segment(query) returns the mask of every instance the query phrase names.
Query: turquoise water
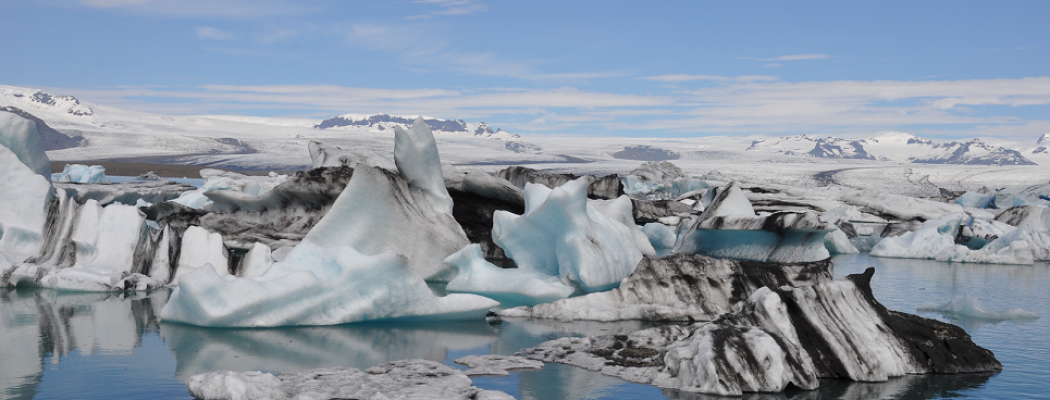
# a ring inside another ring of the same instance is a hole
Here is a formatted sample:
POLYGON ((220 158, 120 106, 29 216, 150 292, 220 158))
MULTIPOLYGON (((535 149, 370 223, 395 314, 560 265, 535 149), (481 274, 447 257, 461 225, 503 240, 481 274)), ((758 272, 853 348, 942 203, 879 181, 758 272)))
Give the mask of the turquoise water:
MULTIPOLYGON (((452 360, 468 354, 508 354, 560 336, 624 333, 645 327, 639 322, 612 324, 509 321, 491 323, 483 321, 433 324, 358 324, 330 327, 266 329, 210 329, 158 322, 158 315, 170 292, 163 290, 137 295, 86 293, 63 293, 50 290, 0 289, 0 397, 14 399, 120 399, 190 398, 183 383, 192 374, 218 370, 290 372, 333 366, 367 367, 390 360, 421 358, 452 364, 452 360)), ((836 258, 835 276, 860 272, 869 265, 877 268, 872 285, 877 298, 889 308, 915 313, 916 306, 945 303, 955 294, 967 292, 989 307, 1001 310, 1020 307, 1037 313, 1043 318, 1027 322, 995 322, 967 319, 951 319, 933 312, 919 314, 964 326, 978 344, 993 350, 1005 368, 998 374, 942 376, 910 376, 883 383, 855 383, 824 379, 819 390, 743 396, 747 399, 964 398, 1041 398, 1050 393, 1050 348, 1050 265, 1016 266, 956 264, 910 260, 881 259, 858 255, 836 258)), ((558 364, 547 364, 543 370, 514 372, 509 378, 491 377, 474 378, 475 386, 504 391, 522 399, 712 399, 717 398, 662 390, 558 364)))

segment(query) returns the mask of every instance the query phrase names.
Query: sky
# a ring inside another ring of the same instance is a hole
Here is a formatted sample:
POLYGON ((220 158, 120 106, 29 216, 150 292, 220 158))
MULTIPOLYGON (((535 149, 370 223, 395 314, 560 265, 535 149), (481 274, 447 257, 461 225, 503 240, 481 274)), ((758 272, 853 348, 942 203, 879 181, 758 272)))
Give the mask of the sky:
POLYGON ((651 137, 807 134, 825 136, 862 137, 890 129, 936 138, 1001 137, 1033 141, 1050 128, 1050 2, 892 1, 867 2, 699 1, 512 1, 438 0, 405 1, 307 0, 0 0, 0 44, 5 54, 0 65, 0 84, 36 88, 108 106, 166 114, 226 114, 320 119, 344 113, 383 113, 481 121, 516 133, 651 137))

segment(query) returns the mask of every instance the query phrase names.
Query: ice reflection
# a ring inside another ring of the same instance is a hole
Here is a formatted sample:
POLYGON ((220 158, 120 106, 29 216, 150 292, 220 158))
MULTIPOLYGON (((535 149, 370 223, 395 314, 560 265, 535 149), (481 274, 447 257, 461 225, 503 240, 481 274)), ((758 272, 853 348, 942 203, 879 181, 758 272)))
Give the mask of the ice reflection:
POLYGON ((218 329, 166 323, 161 325, 161 336, 166 340, 177 363, 176 376, 181 382, 195 374, 220 370, 246 371, 293 372, 325 367, 346 366, 364 369, 383 362, 406 359, 426 359, 441 362, 445 361, 449 350, 485 347, 498 340, 496 329, 483 321, 475 322, 415 324, 395 323, 354 324, 335 326, 262 329, 218 329))
POLYGON ((126 354, 141 344, 142 335, 148 331, 157 329, 157 316, 168 295, 168 291, 156 291, 150 294, 127 295, 120 293, 96 293, 62 292, 45 289, 0 288, 0 338, 4 344, 0 348, 0 359, 4 368, 0 368, 0 387, 4 388, 4 398, 21 399, 33 398, 42 379, 45 360, 52 364, 59 364, 62 358, 74 350, 83 354, 126 354))

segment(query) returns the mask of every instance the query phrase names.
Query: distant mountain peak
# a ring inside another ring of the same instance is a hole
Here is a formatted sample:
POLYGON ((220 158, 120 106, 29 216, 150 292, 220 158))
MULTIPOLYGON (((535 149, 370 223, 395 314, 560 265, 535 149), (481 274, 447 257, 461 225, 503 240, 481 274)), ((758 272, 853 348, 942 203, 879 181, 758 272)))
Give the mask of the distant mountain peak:
MULTIPOLYGON (((411 125, 417 117, 413 116, 401 116, 382 113, 374 114, 351 114, 340 115, 325 119, 313 127, 319 129, 349 129, 360 128, 380 130, 389 129, 396 125, 411 125)), ((498 129, 494 129, 484 122, 475 123, 468 123, 463 120, 451 120, 422 116, 426 124, 436 133, 446 133, 469 134, 479 137, 489 137, 503 139, 521 138, 520 136, 498 129)))

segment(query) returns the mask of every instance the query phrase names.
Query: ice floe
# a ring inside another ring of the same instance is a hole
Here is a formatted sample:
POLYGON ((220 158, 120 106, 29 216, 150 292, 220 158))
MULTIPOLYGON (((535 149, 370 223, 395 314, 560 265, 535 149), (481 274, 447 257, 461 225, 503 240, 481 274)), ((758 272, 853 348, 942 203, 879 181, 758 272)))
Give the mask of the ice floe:
POLYGON ((379 364, 364 371, 355 368, 339 367, 319 369, 276 376, 270 373, 221 371, 192 376, 186 383, 191 395, 200 400, 273 400, 296 399, 411 399, 415 400, 438 399, 461 400, 509 400, 514 398, 500 391, 482 389, 472 386, 471 380, 461 371, 434 361, 422 360, 403 360, 379 364))
POLYGON ((509 371, 514 370, 538 370, 543 368, 543 362, 524 358, 524 357, 490 354, 488 355, 471 355, 458 358, 453 362, 469 367, 463 373, 468 376, 509 376, 509 371))
POLYGON ((1031 320, 1038 319, 1039 315, 1033 312, 1019 308, 1016 308, 1004 311, 1000 311, 988 308, 976 298, 967 293, 963 293, 952 297, 949 302, 937 305, 922 305, 917 307, 917 311, 930 311, 958 317, 967 317, 979 319, 998 321, 1009 320, 1031 320))

